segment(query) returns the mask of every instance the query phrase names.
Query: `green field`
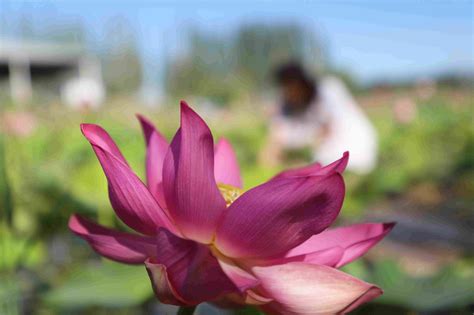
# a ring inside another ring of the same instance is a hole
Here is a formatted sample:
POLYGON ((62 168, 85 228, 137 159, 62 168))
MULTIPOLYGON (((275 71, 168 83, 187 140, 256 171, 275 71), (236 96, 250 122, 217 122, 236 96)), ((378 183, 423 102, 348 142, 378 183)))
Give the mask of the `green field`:
MULTIPOLYGON (((140 111, 152 120, 169 140, 179 124, 177 101, 172 101, 161 109, 152 111, 136 107, 132 99, 117 97, 109 101, 101 111, 88 113, 71 112, 56 104, 37 104, 19 109, 7 104, 2 115, 14 116, 26 112, 34 117, 36 127, 29 136, 20 136, 4 127, 0 129, 0 299, 0 314, 125 314, 150 313, 155 303, 145 268, 124 266, 101 259, 81 240, 67 230, 67 220, 74 211, 96 219, 103 225, 125 229, 124 225, 116 219, 108 200, 106 179, 89 145, 80 132, 79 123, 84 122, 100 124, 111 134, 138 175, 144 177, 144 143, 135 113, 140 111)), ((422 228, 424 218, 449 218, 461 225, 474 220, 474 95, 471 91, 440 87, 434 96, 423 100, 411 89, 366 92, 357 97, 379 132, 379 164, 374 172, 366 176, 346 174, 347 194, 339 224, 400 215, 413 218, 422 228), (393 118, 392 106, 400 96, 411 98, 417 105, 417 114, 413 121, 401 125, 393 118)), ((359 310, 360 314, 416 314, 422 312, 443 311, 447 314, 463 314, 474 301, 474 264, 472 243, 465 245, 454 244, 449 252, 453 259, 446 259, 446 251, 434 252, 431 264, 413 265, 420 260, 416 253, 418 244, 403 244, 403 248, 414 247, 415 255, 411 251, 389 252, 401 239, 389 238, 364 259, 347 267, 346 271, 381 286, 386 293, 373 303, 359 310), (389 253, 383 252, 384 243, 389 253)), ((235 147, 242 171, 246 189, 262 183, 282 168, 301 161, 290 160, 276 169, 270 169, 258 164, 257 155, 265 140, 266 128, 261 107, 250 101, 236 103, 204 115, 216 138, 226 136, 235 147)), ((257 312, 251 308, 238 312, 249 314, 257 312)))

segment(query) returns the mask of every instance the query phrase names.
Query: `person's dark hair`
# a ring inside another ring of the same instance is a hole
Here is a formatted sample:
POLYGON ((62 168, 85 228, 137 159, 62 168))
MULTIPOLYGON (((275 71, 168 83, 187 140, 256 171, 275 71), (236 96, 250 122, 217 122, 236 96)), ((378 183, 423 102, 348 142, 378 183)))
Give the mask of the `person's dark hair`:
POLYGON ((274 74, 274 79, 277 84, 280 85, 284 84, 288 82, 298 81, 302 82, 308 80, 307 75, 300 63, 293 61, 291 61, 280 65, 275 69, 274 74))
POLYGON ((282 86, 289 83, 297 82, 303 85, 307 89, 308 93, 308 105, 313 100, 318 97, 317 84, 316 80, 305 71, 303 67, 299 62, 295 61, 290 61, 277 66, 273 74, 274 80, 278 86, 282 86))

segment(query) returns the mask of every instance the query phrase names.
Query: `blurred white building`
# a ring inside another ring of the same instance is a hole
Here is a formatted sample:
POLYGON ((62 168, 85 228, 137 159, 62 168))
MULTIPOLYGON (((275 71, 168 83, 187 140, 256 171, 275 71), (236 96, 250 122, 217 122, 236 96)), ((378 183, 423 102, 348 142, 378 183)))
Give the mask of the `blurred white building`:
POLYGON ((8 80, 9 93, 14 103, 20 104, 29 102, 33 96, 35 80, 59 78, 59 83, 52 87, 53 93, 58 93, 66 105, 76 108, 88 107, 93 108, 99 107, 105 97, 105 90, 99 60, 87 54, 80 45, 39 41, 20 40, 0 38, 0 80, 4 79, 8 80))

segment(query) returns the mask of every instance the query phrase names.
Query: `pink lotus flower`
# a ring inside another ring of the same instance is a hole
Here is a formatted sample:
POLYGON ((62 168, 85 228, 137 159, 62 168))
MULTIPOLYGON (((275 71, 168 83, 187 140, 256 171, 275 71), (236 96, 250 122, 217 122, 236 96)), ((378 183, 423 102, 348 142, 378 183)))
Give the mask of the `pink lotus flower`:
POLYGON ((357 279, 336 269, 358 258, 383 238, 392 228, 393 224, 368 223, 327 230, 339 214, 343 201, 345 191, 342 173, 348 161, 347 153, 339 160, 325 167, 316 164, 283 172, 264 184, 244 192, 235 154, 228 141, 222 140, 214 147, 212 135, 206 123, 182 101, 181 108, 181 126, 170 145, 149 121, 139 116, 147 144, 146 163, 146 185, 135 175, 111 138, 101 127, 89 124, 81 125, 82 131, 93 147, 108 180, 110 201, 118 217, 138 234, 133 234, 108 229, 78 215, 72 215, 69 224, 70 229, 89 243, 97 253, 115 261, 131 264, 145 264, 157 297, 163 303, 179 305, 195 305, 207 301, 224 304, 254 304, 270 314, 322 314, 345 313, 380 295, 383 291, 376 286, 357 279))

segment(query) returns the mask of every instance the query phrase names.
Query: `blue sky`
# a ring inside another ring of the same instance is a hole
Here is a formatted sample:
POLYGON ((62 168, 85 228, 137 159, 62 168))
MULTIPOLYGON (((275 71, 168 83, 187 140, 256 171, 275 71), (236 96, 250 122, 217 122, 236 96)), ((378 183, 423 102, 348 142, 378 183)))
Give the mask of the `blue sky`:
POLYGON ((395 79, 416 76, 422 76, 453 69, 473 71, 474 41, 474 1, 446 0, 356 1, 149 1, 93 1, 89 0, 29 1, 0 0, 0 17, 3 23, 14 23, 19 16, 27 16, 40 26, 43 21, 61 23, 69 21, 80 21, 85 27, 89 37, 94 42, 100 42, 106 22, 117 16, 124 16, 137 32, 140 51, 147 61, 159 63, 164 53, 179 51, 183 45, 187 28, 194 27, 218 33, 231 32, 243 23, 259 21, 268 22, 296 22, 318 33, 327 46, 333 64, 350 71, 358 78, 366 82, 376 79, 395 79))

